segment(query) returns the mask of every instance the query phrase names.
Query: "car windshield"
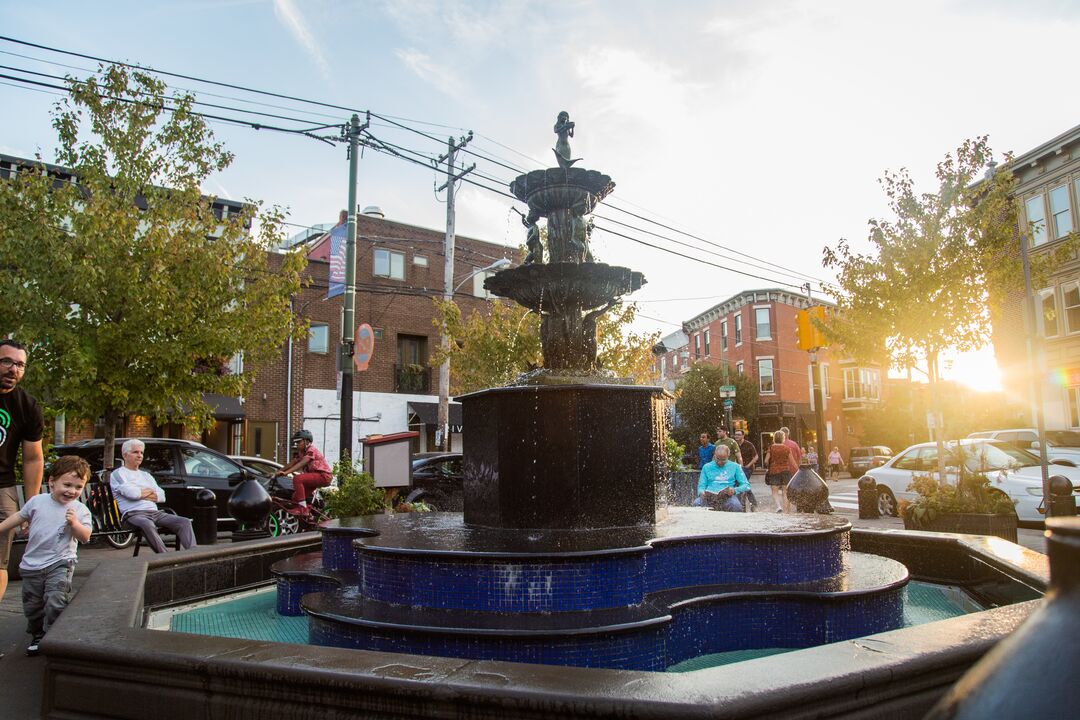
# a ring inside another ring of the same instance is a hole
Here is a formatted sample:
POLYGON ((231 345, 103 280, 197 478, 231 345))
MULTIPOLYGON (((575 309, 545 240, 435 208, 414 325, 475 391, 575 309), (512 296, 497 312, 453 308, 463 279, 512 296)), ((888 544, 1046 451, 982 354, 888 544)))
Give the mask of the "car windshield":
POLYGON ((1006 443, 994 443, 985 442, 963 445, 964 467, 971 472, 983 472, 999 470, 1011 470, 1035 464, 1034 456, 1023 450, 1014 447, 1006 443))
POLYGON ((1051 444, 1064 447, 1080 447, 1080 432, 1072 431, 1046 431, 1046 435, 1047 439, 1051 444))

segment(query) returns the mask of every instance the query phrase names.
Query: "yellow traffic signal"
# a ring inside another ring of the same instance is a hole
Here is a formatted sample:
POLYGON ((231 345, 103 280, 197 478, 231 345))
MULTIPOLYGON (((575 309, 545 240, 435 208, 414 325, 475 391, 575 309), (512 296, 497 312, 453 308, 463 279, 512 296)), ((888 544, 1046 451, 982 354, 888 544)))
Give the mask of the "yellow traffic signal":
POLYGON ((815 318, 820 324, 825 322, 825 308, 821 306, 815 306, 810 308, 797 311, 796 322, 796 328, 797 348, 808 351, 826 346, 826 338, 818 326, 814 324, 815 318))

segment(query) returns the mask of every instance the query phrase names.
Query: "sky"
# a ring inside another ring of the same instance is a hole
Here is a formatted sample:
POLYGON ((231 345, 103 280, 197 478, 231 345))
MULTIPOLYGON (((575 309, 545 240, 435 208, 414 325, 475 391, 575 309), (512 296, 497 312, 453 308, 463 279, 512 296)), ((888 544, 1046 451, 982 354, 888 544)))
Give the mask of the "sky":
MULTIPOLYGON (((610 174, 617 186, 596 224, 688 256, 683 257, 599 230, 592 237, 597 260, 642 270, 649 283, 631 297, 639 303, 638 329, 672 333, 684 321, 739 291, 835 279, 821 264, 822 249, 846 237, 856 250, 866 248, 867 221, 888 211, 877 179, 886 171, 908 167, 921 190, 930 191, 934 164, 966 138, 987 134, 995 151, 1025 152, 1080 122, 1080 95, 1069 90, 1080 28, 1080 0, 917 0, 889 3, 850 0, 694 1, 435 2, 431 0, 174 0, 96 3, 0 1, 0 34, 38 44, 379 114, 431 135, 431 139, 374 118, 370 131, 381 140, 432 156, 445 152, 448 137, 475 133, 463 161, 477 164, 473 180, 502 189, 518 172, 552 165, 555 116, 565 109, 577 125, 571 147, 581 166, 610 174)), ((206 192, 282 205, 296 225, 332 223, 348 198, 346 149, 305 137, 214 122, 211 128, 236 156, 233 166, 207 182, 206 192)), ((425 227, 445 228, 444 179, 434 170, 367 150, 359 163, 358 204, 381 206, 387 218, 425 227)), ((49 112, 58 97, 0 78, 0 153, 53 158, 55 140, 49 112)), ((457 191, 457 233, 515 246, 525 242, 513 201, 464 182, 457 191)), ((196 90, 203 101, 297 117, 314 125, 346 122, 349 112, 167 77, 174 89, 196 90)), ((86 77, 95 62, 0 41, 0 65, 86 77)), ((997 384, 992 352, 957 357, 946 373, 986 390, 997 384)), ((299 128, 305 125, 263 117, 265 123, 299 128)))

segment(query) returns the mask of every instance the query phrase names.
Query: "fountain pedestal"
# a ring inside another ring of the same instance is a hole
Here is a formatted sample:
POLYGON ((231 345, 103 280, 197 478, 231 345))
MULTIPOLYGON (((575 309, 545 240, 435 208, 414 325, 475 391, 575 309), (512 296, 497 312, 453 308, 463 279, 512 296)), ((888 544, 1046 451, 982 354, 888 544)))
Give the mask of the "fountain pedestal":
POLYGON ((594 529, 655 523, 666 507, 666 487, 662 454, 663 412, 662 388, 596 384, 588 385, 540 385, 492 389, 460 397, 466 431, 464 481, 465 521, 469 526, 529 529, 594 529))

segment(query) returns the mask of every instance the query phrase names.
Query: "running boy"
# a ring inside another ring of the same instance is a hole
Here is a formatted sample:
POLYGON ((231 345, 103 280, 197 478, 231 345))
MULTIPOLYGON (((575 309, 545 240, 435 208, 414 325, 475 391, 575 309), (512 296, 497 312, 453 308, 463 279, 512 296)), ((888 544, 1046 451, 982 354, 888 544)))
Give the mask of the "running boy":
POLYGON ((31 639, 26 655, 38 655, 40 641, 68 603, 78 542, 88 542, 91 535, 91 512, 79 499, 91 471, 85 460, 76 456, 62 456, 52 467, 49 480, 51 493, 32 496, 19 511, 0 523, 0 533, 13 529, 25 522, 30 521, 29 541, 19 567, 22 578, 23 607, 31 639))

